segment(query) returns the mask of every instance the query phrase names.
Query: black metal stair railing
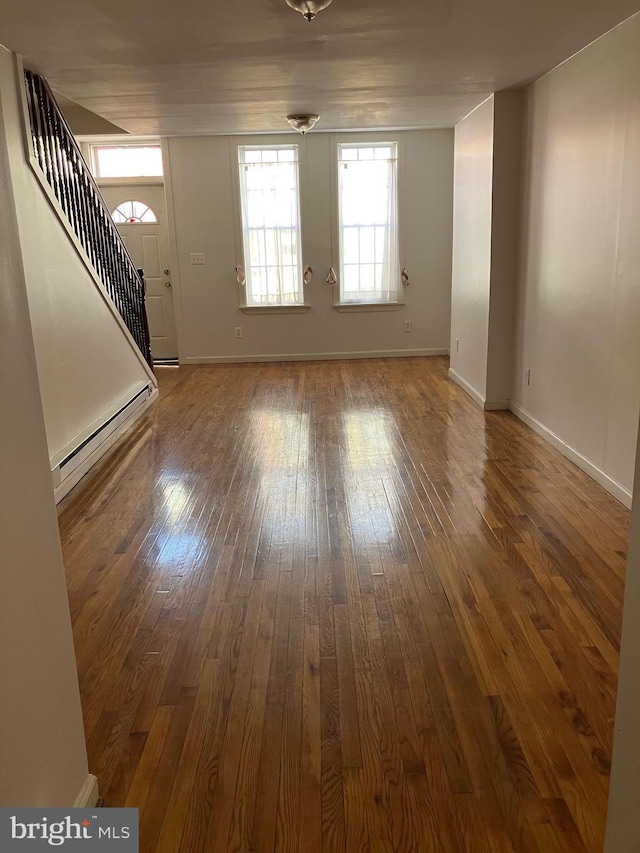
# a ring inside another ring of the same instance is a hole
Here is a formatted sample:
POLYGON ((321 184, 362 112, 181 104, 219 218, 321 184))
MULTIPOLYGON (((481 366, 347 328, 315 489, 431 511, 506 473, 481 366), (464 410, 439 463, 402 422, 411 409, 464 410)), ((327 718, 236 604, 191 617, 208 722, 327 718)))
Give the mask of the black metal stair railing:
POLYGON ((25 69, 25 79, 31 136, 32 151, 46 181, 52 190, 93 267, 148 364, 152 367, 152 361, 144 295, 144 281, 140 271, 136 269, 121 238, 98 188, 83 158, 79 147, 58 106, 46 79, 25 69))

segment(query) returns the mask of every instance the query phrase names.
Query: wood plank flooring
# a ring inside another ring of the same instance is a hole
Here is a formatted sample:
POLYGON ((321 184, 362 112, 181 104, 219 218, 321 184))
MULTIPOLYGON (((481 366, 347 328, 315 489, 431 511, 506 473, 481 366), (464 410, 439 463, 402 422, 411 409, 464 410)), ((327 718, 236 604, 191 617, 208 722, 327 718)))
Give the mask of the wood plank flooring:
POLYGON ((628 514, 622 506, 509 413, 483 413, 448 379, 446 358, 203 366, 158 370, 162 398, 152 411, 63 502, 60 516, 91 770, 97 775, 106 805, 139 807, 143 853, 406 851, 410 853, 598 853, 602 850, 612 738, 628 514))

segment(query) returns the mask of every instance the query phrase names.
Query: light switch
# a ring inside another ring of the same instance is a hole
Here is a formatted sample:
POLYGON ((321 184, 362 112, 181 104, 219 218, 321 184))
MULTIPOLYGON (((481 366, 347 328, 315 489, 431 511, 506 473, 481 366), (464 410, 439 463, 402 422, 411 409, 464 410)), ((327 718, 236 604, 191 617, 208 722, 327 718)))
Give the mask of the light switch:
POLYGON ((191 253, 190 257, 190 261, 192 265, 205 265, 205 253, 191 253))

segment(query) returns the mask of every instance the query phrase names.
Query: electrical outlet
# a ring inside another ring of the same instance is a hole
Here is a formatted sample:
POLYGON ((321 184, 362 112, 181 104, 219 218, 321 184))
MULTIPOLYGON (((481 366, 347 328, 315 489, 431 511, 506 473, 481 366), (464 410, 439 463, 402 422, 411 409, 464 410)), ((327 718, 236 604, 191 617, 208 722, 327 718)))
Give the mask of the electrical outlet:
POLYGON ((404 333, 408 333, 412 332, 412 321, 410 320, 405 320, 404 323, 404 333))
POLYGON ((243 338, 243 327, 239 326, 235 326, 235 339, 239 339, 243 338))
POLYGON ((527 386, 530 386, 531 382, 531 369, 528 369, 526 372, 526 382, 527 386))
POLYGON ((460 352, 459 351, 460 346, 460 342, 459 339, 456 339, 455 343, 456 345, 456 353, 460 352))
POLYGON ((205 260, 205 253, 191 253, 190 257, 190 261, 191 265, 205 265, 206 261, 205 260))

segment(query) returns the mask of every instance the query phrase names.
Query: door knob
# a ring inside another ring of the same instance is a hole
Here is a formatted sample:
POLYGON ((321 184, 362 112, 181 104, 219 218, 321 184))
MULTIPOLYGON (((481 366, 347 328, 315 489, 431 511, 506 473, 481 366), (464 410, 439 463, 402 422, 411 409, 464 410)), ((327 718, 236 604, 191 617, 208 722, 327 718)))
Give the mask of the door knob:
POLYGON ((165 283, 165 287, 170 288, 172 286, 170 281, 166 281, 165 283))
POLYGON ((170 270, 169 269, 165 269, 164 272, 165 275, 169 275, 170 274, 170 270))

